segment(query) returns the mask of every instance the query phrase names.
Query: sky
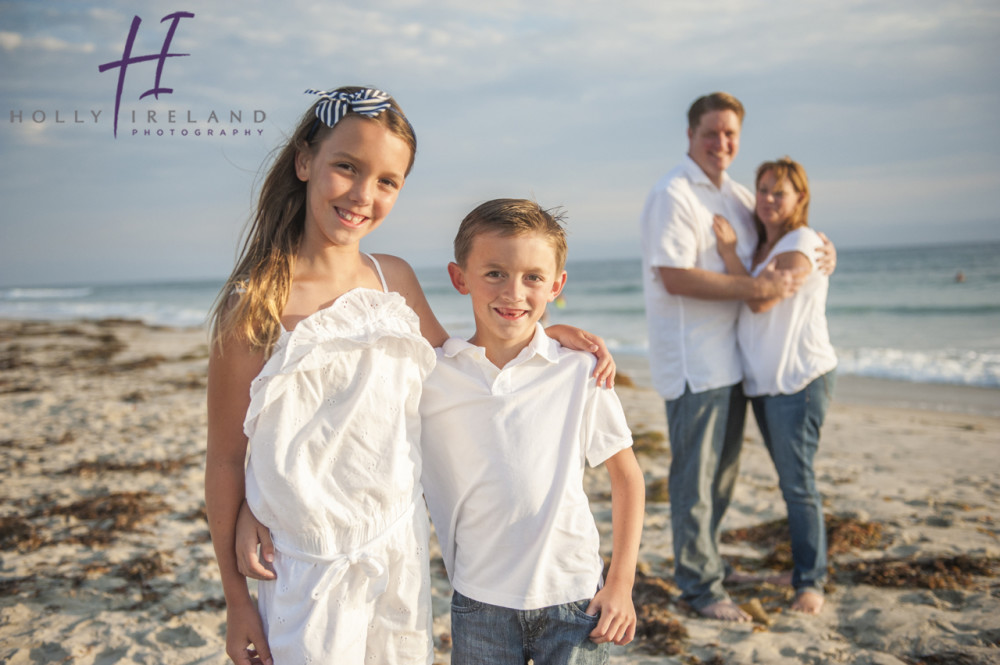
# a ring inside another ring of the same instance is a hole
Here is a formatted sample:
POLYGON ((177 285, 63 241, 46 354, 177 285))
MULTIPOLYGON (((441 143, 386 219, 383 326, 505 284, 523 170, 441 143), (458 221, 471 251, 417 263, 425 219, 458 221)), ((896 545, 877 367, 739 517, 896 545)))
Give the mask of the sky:
POLYGON ((450 259, 452 238, 462 217, 480 202, 497 197, 526 197, 567 212, 571 260, 639 256, 638 219, 647 191, 687 152, 686 111, 697 96, 722 89, 740 98, 747 109, 740 152, 729 173, 748 186, 759 162, 788 155, 807 167, 812 189, 810 223, 843 248, 1000 240, 1000 5, 993 0, 805 1, 776 0, 494 0, 483 4, 457 0, 283 1, 31 1, 0 4, 0 287, 223 278, 229 273, 267 161, 314 99, 303 90, 357 84, 379 87, 395 96, 414 126, 420 143, 413 169, 388 220, 363 242, 363 250, 398 254, 417 267, 442 266, 450 259), (134 17, 139 16, 132 57, 160 54, 176 11, 195 15, 178 19, 160 74, 158 96, 142 94, 156 87, 157 60, 134 62, 126 68, 115 136, 114 119, 120 68, 99 66, 122 60, 134 17))

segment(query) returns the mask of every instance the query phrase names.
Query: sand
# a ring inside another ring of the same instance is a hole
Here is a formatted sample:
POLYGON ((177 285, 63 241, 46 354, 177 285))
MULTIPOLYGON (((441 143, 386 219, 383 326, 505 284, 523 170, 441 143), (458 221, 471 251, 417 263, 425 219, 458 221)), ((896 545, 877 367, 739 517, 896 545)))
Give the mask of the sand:
MULTIPOLYGON (((153 328, 132 322, 0 323, 0 663, 224 663, 224 603, 205 520, 202 491, 206 419, 204 401, 207 350, 204 331, 153 328)), ((648 387, 648 373, 633 359, 622 359, 623 371, 636 385, 618 385, 647 480, 648 504, 636 592, 641 638, 612 652, 614 664, 773 663, 931 664, 1000 663, 1000 473, 1000 391, 957 392, 940 386, 901 387, 855 379, 840 382, 815 466, 829 519, 831 579, 825 609, 817 618, 787 612, 788 588, 760 581, 731 586, 733 596, 758 610, 755 624, 735 625, 698 618, 679 603, 671 579, 671 538, 665 490, 669 456, 662 402, 648 387)), ((724 551, 739 571, 764 578, 789 565, 781 521, 785 513, 774 472, 754 425, 749 424, 735 503, 727 515, 724 551)), ((433 556, 436 662, 448 663, 449 588, 439 556, 433 556)), ((586 479, 604 542, 611 544, 607 473, 598 469, 586 479)))

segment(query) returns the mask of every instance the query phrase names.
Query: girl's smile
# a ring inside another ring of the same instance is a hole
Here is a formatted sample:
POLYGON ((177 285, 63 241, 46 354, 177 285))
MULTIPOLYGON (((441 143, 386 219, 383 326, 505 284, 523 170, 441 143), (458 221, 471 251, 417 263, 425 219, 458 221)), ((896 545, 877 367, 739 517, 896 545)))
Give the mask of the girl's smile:
POLYGON ((297 177, 306 184, 306 213, 303 249, 318 249, 331 245, 344 246, 355 245, 366 235, 379 226, 391 210, 403 185, 411 154, 410 148, 404 141, 381 124, 360 116, 349 116, 342 119, 318 146, 298 153, 295 164, 297 177))

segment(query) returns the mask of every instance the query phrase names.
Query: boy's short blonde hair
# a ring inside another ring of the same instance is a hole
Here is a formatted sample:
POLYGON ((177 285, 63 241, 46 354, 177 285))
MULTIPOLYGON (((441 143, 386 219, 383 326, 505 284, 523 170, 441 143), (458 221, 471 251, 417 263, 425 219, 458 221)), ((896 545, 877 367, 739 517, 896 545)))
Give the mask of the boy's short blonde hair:
POLYGON ((557 274, 562 272, 565 266, 567 251, 566 231, 563 227, 564 215, 559 209, 542 209, 536 202, 524 199, 495 199, 483 203, 466 215, 461 224, 454 241, 455 262, 460 266, 464 267, 476 236, 485 233, 496 233, 502 236, 514 236, 531 232, 540 234, 550 242, 555 254, 557 274))

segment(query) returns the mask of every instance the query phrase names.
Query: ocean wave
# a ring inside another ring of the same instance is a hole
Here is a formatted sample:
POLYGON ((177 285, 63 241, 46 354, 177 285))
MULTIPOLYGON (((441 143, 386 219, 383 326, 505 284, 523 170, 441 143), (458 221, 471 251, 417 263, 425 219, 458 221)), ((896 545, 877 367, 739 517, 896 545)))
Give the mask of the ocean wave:
POLYGON ((916 351, 887 348, 859 348, 857 349, 838 349, 838 373, 922 383, 942 383, 993 388, 1000 388, 1000 353, 952 350, 916 351))
POLYGON ((1000 305, 982 304, 974 304, 970 305, 958 303, 951 305, 894 305, 890 306, 876 305, 827 305, 827 317, 842 316, 888 315, 911 316, 953 316, 957 315, 988 316, 1000 314, 1000 305))
POLYGON ((78 319, 93 320, 109 318, 135 319, 150 325, 159 325, 179 327, 200 327, 206 323, 207 310, 198 308, 155 303, 95 302, 76 302, 64 300, 16 300, 6 301, 0 300, 0 318, 23 320, 74 320, 78 319))
POLYGON ((45 300, 85 298, 94 292, 90 287, 49 288, 35 287, 16 287, 14 288, 0 289, 0 300, 45 300))

